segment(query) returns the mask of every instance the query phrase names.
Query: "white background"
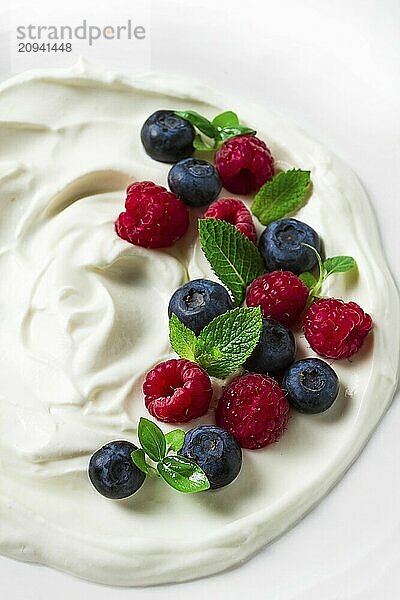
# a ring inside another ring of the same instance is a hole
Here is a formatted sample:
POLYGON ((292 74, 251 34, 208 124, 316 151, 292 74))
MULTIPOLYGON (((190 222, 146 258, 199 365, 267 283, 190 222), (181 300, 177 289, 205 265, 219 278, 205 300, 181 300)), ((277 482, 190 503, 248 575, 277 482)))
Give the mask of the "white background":
MULTIPOLYGON (((26 68, 70 64, 81 54, 92 61, 135 72, 150 69, 186 76, 224 91, 233 110, 236 96, 246 96, 284 114, 332 149, 354 168, 369 194, 375 210, 388 260, 396 280, 400 280, 399 210, 400 166, 400 99, 399 76, 400 54, 400 3, 396 0, 248 0, 238 3, 231 0, 98 0, 90 5, 88 0, 70 0, 64 5, 38 0, 34 4, 3 0, 0 12, 0 79, 26 68), (53 23, 79 24, 83 18, 105 25, 123 23, 127 18, 148 28, 148 40, 130 44, 114 41, 100 43, 90 48, 81 43, 71 54, 17 56, 14 26, 29 22, 49 25, 53 23)), ((73 598, 89 600, 184 599, 198 600, 211 597, 288 600, 395 600, 400 597, 400 406, 395 401, 360 458, 330 495, 297 526, 242 567, 204 580, 173 586, 142 589, 118 589, 95 586, 41 567, 23 564, 0 557, 0 595, 6 600, 44 600, 55 596, 60 600, 73 598)))

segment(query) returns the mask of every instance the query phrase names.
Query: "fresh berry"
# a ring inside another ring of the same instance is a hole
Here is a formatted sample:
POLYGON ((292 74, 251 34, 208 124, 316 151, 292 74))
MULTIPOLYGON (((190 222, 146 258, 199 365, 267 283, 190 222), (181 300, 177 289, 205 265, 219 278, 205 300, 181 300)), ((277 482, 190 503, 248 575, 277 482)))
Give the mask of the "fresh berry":
POLYGON ((223 487, 231 483, 238 475, 240 471, 242 463, 242 454, 241 447, 233 436, 225 430, 214 426, 205 425, 194 428, 187 432, 185 436, 184 444, 179 454, 196 462, 202 469, 205 473, 210 483, 210 489, 215 489, 223 487))
POLYGON ((186 283, 176 290, 172 296, 169 303, 168 312, 169 318, 173 313, 178 317, 180 321, 198 335, 202 329, 216 317, 232 309, 233 307, 232 301, 227 291, 221 284, 205 279, 197 279, 186 283))
POLYGON ((248 373, 233 380, 225 389, 218 403, 216 414, 217 425, 229 431, 237 440, 243 448, 255 449, 263 447, 278 440, 282 435, 287 424, 289 405, 284 392, 275 380, 265 375, 248 373))
POLYGON ((146 181, 134 183, 128 187, 125 205, 126 211, 120 214, 115 224, 118 235, 123 239, 133 244, 149 248, 159 248, 171 246, 186 233, 189 223, 189 212, 181 200, 161 186, 146 181))
POLYGON ((291 271, 296 274, 312 270, 315 266, 317 262, 317 256, 314 251, 303 244, 307 244, 314 247, 320 253, 320 240, 318 234, 308 225, 295 219, 289 218, 285 218, 273 222, 266 227, 260 238, 259 245, 259 249, 264 259, 267 271, 273 271, 281 269, 291 271))
POLYGON ((373 326, 371 316, 364 312, 360 306, 353 302, 346 303, 342 300, 331 298, 323 298, 312 303, 305 314, 303 326, 304 334, 312 349, 323 357, 339 359, 348 358, 357 352, 361 347, 365 338, 373 326))
POLYGON ((246 294, 246 303, 248 307, 253 307, 260 306, 264 317, 273 319, 287 326, 293 325, 299 318, 306 305, 309 291, 305 284, 295 275, 288 271, 276 271, 262 275, 254 280, 248 288, 246 294))
POLYGON ((216 199, 221 190, 222 184, 219 176, 214 166, 210 163, 206 161, 192 158, 187 158, 176 163, 170 170, 168 176, 168 184, 172 192, 182 199, 185 204, 192 207, 198 207, 206 205, 216 199))
POLYGON ((224 187, 229 191, 236 194, 248 194, 257 191, 264 183, 272 178, 274 174, 274 162, 270 151, 264 142, 252 135, 244 135, 228 139, 216 153, 215 162, 216 168, 221 178, 224 187))
POLYGON ((242 201, 234 198, 221 198, 212 203, 204 214, 204 218, 213 218, 225 221, 235 226, 238 230, 249 238, 253 243, 257 243, 257 236, 255 227, 250 212, 242 201))
POLYGON ((259 341, 253 352, 244 364, 244 368, 251 372, 273 375, 278 375, 284 371, 293 363, 295 354, 295 341, 292 332, 286 327, 277 321, 270 319, 263 319, 263 325, 259 341))
POLYGON ((161 421, 171 423, 183 423, 199 417, 207 412, 212 396, 212 388, 210 379, 203 369, 196 364, 185 359, 170 359, 155 366, 147 375, 143 384, 143 390, 145 397, 145 404, 151 415, 161 421))
POLYGON ((287 394, 288 401, 297 411, 308 414, 317 414, 325 411, 334 403, 339 391, 339 380, 334 370, 325 362, 317 358, 309 358, 297 361, 290 366, 283 379, 282 386, 287 394))
POLYGON ((90 480, 93 485, 98 492, 107 498, 112 499, 120 499, 128 497, 135 493, 142 485, 145 479, 145 474, 135 466, 131 458, 131 453, 138 448, 129 441, 114 441, 105 445, 94 453, 90 459, 88 472, 90 480))
POLYGON ((141 139, 146 152, 150 157, 158 161, 169 163, 173 163, 192 155, 194 151, 193 142, 195 135, 194 129, 190 123, 180 117, 170 110, 158 110, 149 117, 145 122, 141 131, 141 139))

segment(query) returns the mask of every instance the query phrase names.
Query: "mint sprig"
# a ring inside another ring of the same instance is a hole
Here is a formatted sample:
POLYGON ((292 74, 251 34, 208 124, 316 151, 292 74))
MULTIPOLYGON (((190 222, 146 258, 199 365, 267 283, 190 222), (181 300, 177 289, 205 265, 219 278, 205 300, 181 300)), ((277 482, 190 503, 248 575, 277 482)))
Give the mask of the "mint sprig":
POLYGON ((141 416, 138 427, 138 436, 142 447, 132 452, 131 457, 135 465, 147 475, 153 474, 161 478, 170 486, 183 493, 192 493, 209 489, 210 484, 203 470, 193 461, 185 457, 176 455, 168 455, 170 451, 179 452, 183 445, 186 432, 176 429, 166 434, 153 422, 141 416), (146 456, 157 464, 154 466, 147 461, 146 456))
POLYGON ((170 339, 172 347, 181 358, 193 359, 188 357, 194 355, 194 360, 207 371, 209 375, 223 379, 241 367, 253 351, 259 340, 262 327, 262 317, 260 308, 242 308, 234 309, 216 317, 203 329, 195 340, 195 345, 188 350, 188 346, 179 342, 179 335, 188 336, 190 331, 173 313, 170 320, 170 339))
POLYGON ((265 226, 274 221, 296 211, 304 203, 311 181, 310 176, 310 172, 298 169, 294 169, 284 172, 280 172, 262 186, 255 196, 251 207, 251 211, 258 219, 265 226))
POLYGON ((236 229, 233 225, 224 221, 210 218, 210 219, 199 219, 199 237, 203 251, 213 271, 231 292, 236 304, 241 304, 244 299, 246 287, 256 278, 264 273, 264 261, 256 246, 243 234, 236 229))
POLYGON ((256 131, 240 124, 237 114, 232 111, 226 111, 219 114, 211 121, 199 114, 197 111, 174 111, 177 115, 191 123, 198 131, 193 142, 195 149, 199 151, 211 152, 217 150, 224 142, 233 137, 246 134, 255 135, 256 131))
POLYGON ((308 303, 310 303, 316 298, 320 297, 322 286, 329 276, 335 273, 344 273, 356 269, 357 264, 354 258, 350 256, 341 255, 330 257, 323 261, 316 249, 312 246, 304 243, 303 245, 314 251, 317 257, 319 274, 318 279, 310 272, 304 272, 299 276, 309 289, 309 294, 308 303))

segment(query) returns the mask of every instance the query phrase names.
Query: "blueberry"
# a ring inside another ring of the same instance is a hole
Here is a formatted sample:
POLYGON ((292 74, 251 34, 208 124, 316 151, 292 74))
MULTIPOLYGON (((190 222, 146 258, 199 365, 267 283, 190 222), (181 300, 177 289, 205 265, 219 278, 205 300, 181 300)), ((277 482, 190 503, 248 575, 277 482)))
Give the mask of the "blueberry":
POLYGON ((334 370, 325 362, 316 358, 308 358, 294 362, 286 372, 281 386, 286 390, 289 403, 297 410, 302 413, 313 414, 324 412, 332 405, 338 395, 339 387, 339 380, 334 370))
POLYGON ((131 453, 138 448, 133 444, 127 441, 114 441, 105 445, 94 453, 90 459, 88 473, 91 482, 98 492, 107 498, 112 499, 121 499, 133 495, 142 485, 146 475, 136 467, 131 458, 131 453))
POLYGON ((197 279, 184 284, 174 292, 169 303, 168 312, 169 318, 174 313, 179 319, 184 324, 198 335, 202 329, 216 317, 232 309, 232 301, 226 289, 221 285, 215 282, 204 279, 197 279))
POLYGON ((320 253, 320 240, 318 235, 311 227, 304 223, 295 219, 289 218, 285 218, 273 222, 266 227, 260 238, 259 245, 259 249, 264 259, 267 271, 283 270, 287 270, 297 274, 313 269, 317 262, 317 258, 315 252, 306 246, 301 245, 305 243, 313 247, 320 253))
POLYGON ((176 163, 170 170, 168 176, 168 184, 172 192, 182 199, 185 204, 194 207, 198 207, 206 205, 215 200, 221 191, 222 185, 219 175, 214 166, 210 163, 206 161, 192 158, 187 158, 176 163))
POLYGON ((147 119, 142 127, 141 134, 141 139, 146 152, 150 157, 160 162, 173 163, 192 155, 194 151, 193 143, 195 132, 191 124, 177 115, 172 110, 158 110, 147 119))
POLYGON ((288 328, 276 321, 271 319, 263 319, 263 325, 259 342, 253 352, 243 366, 249 371, 264 374, 276 375, 285 370, 293 363, 295 352, 295 342, 293 334, 288 328))
POLYGON ((242 462, 242 454, 241 447, 232 435, 225 430, 218 427, 205 425, 197 427, 188 431, 185 436, 184 444, 179 454, 188 458, 195 462, 202 468, 210 482, 210 489, 215 489, 223 487, 232 482, 238 475, 240 471, 242 462))

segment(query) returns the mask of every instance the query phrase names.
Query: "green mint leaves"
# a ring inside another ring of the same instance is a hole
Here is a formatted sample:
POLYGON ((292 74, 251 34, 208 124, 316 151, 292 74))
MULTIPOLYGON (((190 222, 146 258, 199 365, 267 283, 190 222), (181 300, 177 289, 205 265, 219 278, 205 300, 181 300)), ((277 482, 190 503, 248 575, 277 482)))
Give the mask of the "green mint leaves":
POLYGON ((179 452, 183 446, 185 437, 185 431, 178 429, 176 429, 171 431, 164 435, 167 446, 167 453, 170 451, 179 452))
POLYGON ((316 285, 317 281, 316 277, 310 272, 303 272, 303 273, 299 275, 299 277, 307 287, 310 291, 316 285))
MULTIPOLYGON (((261 312, 259 308, 236 308, 217 317, 202 330, 198 337, 173 314, 170 320, 170 343, 175 352, 181 357, 198 363, 212 376, 223 379, 241 367, 253 351, 259 340, 262 326, 261 312)), ((199 219, 199 236, 203 251, 213 271, 231 292, 237 306, 243 302, 247 286, 264 272, 264 262, 256 246, 232 225, 224 221, 215 219, 199 219)), ((219 118, 224 119, 225 112, 219 118)))
POLYGON ((210 484, 206 476, 200 467, 193 461, 181 456, 168 456, 158 463, 157 470, 160 475, 170 486, 179 491, 185 493, 192 493, 202 491, 209 489, 210 484))
POLYGON ((223 379, 233 372, 240 368, 253 351, 259 340, 262 327, 262 320, 261 309, 257 308, 237 308, 218 316, 202 330, 197 338, 193 333, 180 322, 176 315, 172 315, 170 321, 170 339, 173 349, 182 358, 194 360, 212 376, 223 379), (191 338, 192 334, 195 338, 194 346, 182 343, 182 339, 191 338))
POLYGON ((183 447, 185 432, 178 429, 171 431, 164 435, 163 431, 153 422, 143 417, 139 419, 138 432, 139 441, 142 447, 132 452, 131 457, 135 465, 147 475, 154 474, 161 478, 170 486, 183 493, 193 493, 209 489, 210 484, 203 470, 193 461, 182 456, 167 455, 172 451, 177 453, 183 447), (146 455, 156 463, 156 467, 148 463, 146 455))
POLYGON ((206 118, 201 115, 195 111, 175 111, 175 114, 186 120, 191 123, 194 127, 204 134, 209 138, 214 139, 217 132, 216 127, 206 118))
POLYGON ((137 449, 131 453, 131 457, 135 465, 143 472, 147 475, 149 475, 151 470, 154 468, 152 466, 147 463, 145 453, 143 449, 137 449))
POLYGON ((226 111, 218 115, 211 121, 201 115, 195 111, 175 111, 175 114, 188 121, 201 133, 196 133, 193 144, 196 150, 210 152, 214 151, 227 140, 233 137, 245 134, 255 135, 256 131, 240 124, 238 116, 233 111, 226 111))
POLYGON ((281 218, 297 210, 305 201, 306 195, 311 183, 310 172, 298 169, 295 169, 284 172, 280 172, 262 186, 255 196, 251 208, 252 212, 259 220, 265 226, 272 222, 281 218))
POLYGON ((196 347, 197 339, 195 334, 192 330, 188 328, 177 318, 175 314, 172 314, 170 321, 169 336, 171 345, 174 350, 180 357, 185 358, 191 361, 196 361, 196 347))
POLYGON ((307 244, 303 244, 314 251, 317 256, 319 272, 318 280, 311 272, 304 272, 298 277, 303 281, 310 291, 309 294, 309 303, 311 303, 313 299, 320 296, 321 289, 323 284, 329 276, 335 273, 342 273, 350 271, 356 268, 357 266, 355 259, 349 256, 336 256, 328 258, 323 262, 319 254, 313 246, 307 244))
POLYGON ((347 256, 336 256, 326 259, 323 264, 323 267, 326 272, 327 276, 328 276, 334 273, 341 273, 350 271, 356 267, 356 262, 353 257, 347 256))
POLYGON ((253 351, 259 340, 262 327, 262 320, 261 309, 257 308, 237 308, 217 317, 200 332, 197 342, 199 355, 198 359, 200 363, 210 375, 223 379, 228 375, 240 368, 253 351))
POLYGON ((149 420, 144 418, 141 418, 139 423, 138 432, 139 441, 143 449, 150 459, 157 462, 163 459, 166 453, 166 441, 164 435, 159 427, 149 420))
POLYGON ((256 246, 232 225, 224 221, 215 219, 199 219, 199 236, 203 251, 214 272, 221 281, 231 292, 236 304, 241 304, 244 300, 246 288, 253 280, 264 273, 264 262, 256 246))

